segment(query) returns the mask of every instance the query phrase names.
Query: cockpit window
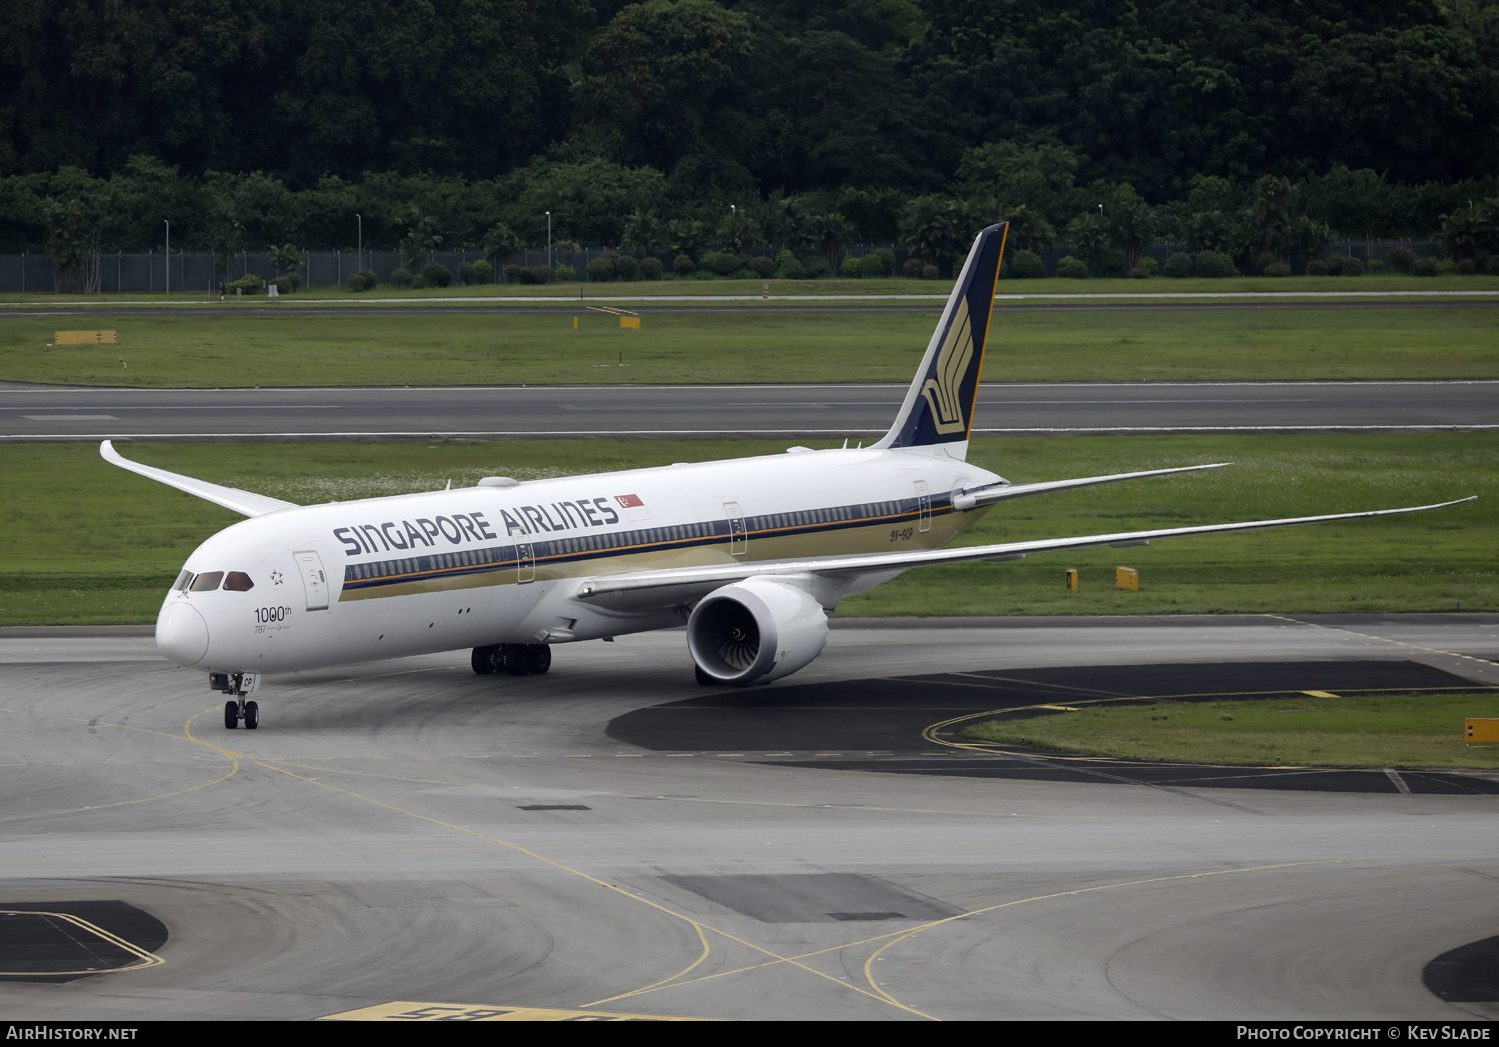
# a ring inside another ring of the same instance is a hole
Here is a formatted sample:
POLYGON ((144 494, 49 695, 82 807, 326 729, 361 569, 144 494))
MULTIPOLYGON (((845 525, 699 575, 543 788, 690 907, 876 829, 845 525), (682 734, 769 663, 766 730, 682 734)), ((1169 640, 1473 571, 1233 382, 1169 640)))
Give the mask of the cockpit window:
POLYGON ((206 572, 197 576, 191 584, 189 591, 194 592, 200 592, 216 590, 224 576, 224 572, 206 572))
POLYGON ((232 571, 227 574, 222 588, 229 591, 246 592, 253 588, 254 583, 246 573, 238 571, 232 571))
POLYGON ((171 591, 181 591, 186 589, 193 576, 193 572, 183 569, 171 587, 171 591))

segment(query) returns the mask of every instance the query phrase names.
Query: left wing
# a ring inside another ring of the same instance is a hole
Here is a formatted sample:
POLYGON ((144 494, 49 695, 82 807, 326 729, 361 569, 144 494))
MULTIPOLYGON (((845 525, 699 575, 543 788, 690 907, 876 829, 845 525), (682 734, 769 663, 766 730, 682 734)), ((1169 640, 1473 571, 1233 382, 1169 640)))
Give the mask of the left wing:
POLYGON ((722 585, 752 577, 805 576, 839 577, 900 571, 919 566, 974 561, 998 562, 1021 559, 1031 553, 1104 545, 1139 546, 1156 539, 1405 514, 1434 510, 1474 500, 1475 496, 1423 506, 1350 513, 1048 539, 949 549, 920 550, 787 561, 752 562, 635 572, 589 578, 578 588, 576 596, 620 611, 645 611, 696 600, 722 585))
POLYGON ((952 504, 959 511, 995 504, 1001 501, 1040 494, 1114 483, 1135 479, 1225 467, 1233 463, 1214 463, 1201 465, 1141 471, 1082 478, 1024 484, 1011 484, 1007 481, 959 491, 953 495, 952 504))

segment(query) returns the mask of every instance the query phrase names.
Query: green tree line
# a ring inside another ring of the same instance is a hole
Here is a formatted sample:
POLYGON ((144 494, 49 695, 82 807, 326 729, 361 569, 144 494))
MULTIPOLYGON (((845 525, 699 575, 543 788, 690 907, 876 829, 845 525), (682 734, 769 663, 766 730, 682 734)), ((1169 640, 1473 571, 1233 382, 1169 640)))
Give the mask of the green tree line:
POLYGON ((143 0, 129 4, 16 0, 0 11, 0 250, 44 244, 55 259, 159 243, 170 220, 174 244, 228 255, 277 243, 323 248, 400 244, 413 256, 440 246, 481 248, 499 257, 552 239, 690 256, 774 244, 833 260, 845 243, 897 242, 944 270, 982 222, 1010 219, 1014 249, 1041 253, 1061 241, 1092 264, 1135 263, 1148 242, 1165 237, 1240 261, 1314 256, 1331 237, 1445 236, 1453 256, 1488 258, 1499 179, 1499 0, 1428 0, 1102 3, 1092 0, 430 0, 394 2, 143 0))

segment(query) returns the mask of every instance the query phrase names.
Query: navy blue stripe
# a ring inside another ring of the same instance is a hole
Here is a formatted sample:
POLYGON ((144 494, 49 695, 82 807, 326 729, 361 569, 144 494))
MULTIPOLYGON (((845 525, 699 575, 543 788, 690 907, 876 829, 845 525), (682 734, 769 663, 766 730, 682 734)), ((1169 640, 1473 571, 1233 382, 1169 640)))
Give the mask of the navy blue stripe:
MULTIPOLYGON (((694 523, 538 540, 529 543, 535 564, 555 564, 614 556, 722 545, 731 540, 727 518, 694 523)), ((422 554, 366 563, 346 564, 344 590, 364 590, 405 583, 488 574, 518 569, 520 560, 517 544, 441 553, 422 554)), ((745 517, 747 539, 780 538, 918 520, 922 514, 918 498, 745 517)), ((934 517, 954 512, 949 495, 931 496, 929 514, 934 517)))

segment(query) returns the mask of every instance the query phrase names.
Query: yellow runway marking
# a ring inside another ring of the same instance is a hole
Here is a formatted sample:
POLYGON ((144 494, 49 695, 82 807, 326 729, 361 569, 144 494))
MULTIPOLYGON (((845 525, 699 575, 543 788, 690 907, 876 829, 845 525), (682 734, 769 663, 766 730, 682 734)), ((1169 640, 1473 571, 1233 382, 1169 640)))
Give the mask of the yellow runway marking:
MULTIPOLYGON (((230 756, 231 766, 228 772, 213 780, 165 793, 128 800, 111 802, 66 809, 60 809, 0 818, 0 823, 13 821, 107 809, 122 806, 137 804, 181 795, 221 783, 236 774, 240 764, 230 756)), ((106 722, 86 720, 82 718, 0 708, 0 712, 22 715, 32 715, 64 720, 91 725, 138 731, 175 740, 182 740, 182 736, 153 730, 106 722)))
MULTIPOLYGON (((692 926, 705 944, 707 931, 770 957, 773 962, 789 964, 839 987, 884 1002, 890 1002, 862 988, 815 969, 724 930, 693 919, 668 907, 515 843, 391 804, 350 790, 320 782, 265 761, 255 761, 257 765, 318 787, 357 799, 396 813, 494 843, 529 857, 548 866, 581 878, 692 926)), ((675 979, 692 970, 708 956, 707 950, 674 978, 653 984, 652 990, 669 987, 675 979)), ((894 1001, 893 1006, 922 1017, 933 1017, 904 1004, 894 1001)))
POLYGON ((0 971, 0 976, 13 977, 52 977, 133 971, 164 964, 161 958, 94 924, 72 914, 57 912, 45 912, 34 910, 0 910, 0 916, 30 915, 51 917, 71 924, 137 957, 137 962, 121 967, 67 971, 0 971))
POLYGON ((396 1002, 325 1016, 321 1020, 370 1021, 476 1021, 485 1022, 508 1021, 717 1021, 713 1019, 544 1008, 517 1007, 475 1004, 396 1002))
POLYGON ((1396 645, 1476 662, 1493 666, 1499 666, 1499 662, 1459 653, 1430 647, 1424 645, 1397 640, 1363 632, 1343 626, 1324 625, 1320 623, 1304 621, 1293 617, 1266 613, 1265 617, 1310 627, 1343 632, 1396 645))
MULTIPOLYGON (((940 736, 937 732, 963 722, 985 718, 996 718, 1012 713, 1039 710, 1080 711, 1080 707, 1112 703, 1132 702, 1165 704, 1177 701, 1226 697, 1241 698, 1259 695, 1271 696, 1287 694, 1286 688, 1261 691, 1210 692, 1120 696, 1078 700, 1074 706, 1061 706, 1045 703, 999 708, 961 715, 929 725, 922 730, 921 737, 928 742, 958 750, 999 755, 1029 755, 998 747, 1004 743, 968 742, 951 740, 940 736)), ((1405 688, 1399 690, 1418 690, 1422 692, 1497 690, 1494 685, 1474 683, 1464 686, 1405 688)), ((1046 753, 1046 759, 1080 762, 1117 762, 1119 758, 1071 755, 1060 753, 1046 753)), ((1316 697, 1335 698, 1339 695, 1318 691, 1298 691, 1316 697)), ((1257 766, 1256 765, 1222 765, 1235 768, 1257 766)), ((1284 769, 1286 765, 1271 765, 1284 769)))
POLYGON ((1425 854, 1394 856, 1384 855, 1352 858, 1324 859, 1221 870, 1215 870, 1142 879, 1055 892, 979 908, 966 913, 933 921, 897 934, 868 957, 863 968, 866 981, 874 992, 894 1005, 900 1006, 900 1002, 879 987, 874 978, 872 964, 888 949, 919 933, 961 920, 1027 904, 1074 895, 1081 895, 1129 887, 1186 880, 1332 864, 1374 862, 1396 857, 1408 859, 1449 856, 1454 852, 1434 852, 1425 854))

